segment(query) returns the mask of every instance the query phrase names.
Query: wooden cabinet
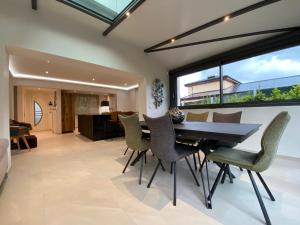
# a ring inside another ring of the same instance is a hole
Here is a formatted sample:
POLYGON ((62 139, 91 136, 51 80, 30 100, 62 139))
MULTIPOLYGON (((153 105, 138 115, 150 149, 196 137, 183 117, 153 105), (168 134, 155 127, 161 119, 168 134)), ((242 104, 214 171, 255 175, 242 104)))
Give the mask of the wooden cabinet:
POLYGON ((73 132, 75 128, 75 103, 75 98, 74 94, 70 93, 62 92, 61 95, 61 100, 62 124, 62 133, 73 132))

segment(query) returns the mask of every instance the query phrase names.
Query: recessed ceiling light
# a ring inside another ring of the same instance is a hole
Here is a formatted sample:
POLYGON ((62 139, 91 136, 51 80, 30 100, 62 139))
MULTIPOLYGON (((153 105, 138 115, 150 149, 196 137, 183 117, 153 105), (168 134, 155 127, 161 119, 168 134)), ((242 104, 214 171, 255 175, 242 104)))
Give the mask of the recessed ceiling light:
POLYGON ((48 65, 50 62, 50 60, 47 60, 48 65))
POLYGON ((124 83, 124 86, 127 86, 127 83, 124 83))
POLYGON ((224 19, 225 23, 226 22, 230 19, 230 16, 225 16, 224 19))
POLYGON ((126 12, 126 16, 129 17, 130 16, 130 12, 126 12))
POLYGON ((100 87, 104 88, 117 89, 127 91, 134 89, 139 87, 139 85, 137 84, 125 87, 123 86, 112 85, 100 83, 90 82, 86 82, 75 80, 71 80, 53 77, 46 76, 42 76, 26 74, 16 73, 14 69, 10 67, 9 69, 13 77, 23 79, 28 79, 37 80, 48 81, 65 83, 74 84, 79 84, 89 86, 100 87))
POLYGON ((174 43, 175 42, 175 38, 172 38, 171 41, 171 43, 174 43))
POLYGON ((41 88, 38 88, 38 90, 41 90, 41 88))
POLYGON ((92 78, 93 81, 95 81, 95 78, 92 78))
POLYGON ((46 74, 49 74, 49 71, 45 71, 46 74))

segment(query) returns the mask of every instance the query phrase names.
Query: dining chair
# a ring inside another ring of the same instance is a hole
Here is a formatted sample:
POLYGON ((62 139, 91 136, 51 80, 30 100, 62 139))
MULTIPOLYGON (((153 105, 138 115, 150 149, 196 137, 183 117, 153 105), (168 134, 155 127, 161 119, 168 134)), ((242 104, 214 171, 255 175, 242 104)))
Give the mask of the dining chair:
MULTIPOLYGON (((142 129, 142 137, 143 139, 147 139, 150 140, 150 133, 146 132, 148 131, 143 131, 142 129)), ((129 148, 127 145, 126 148, 123 154, 124 155, 126 155, 129 149, 129 148)), ((124 117, 128 116, 128 114, 121 114, 121 116, 125 116, 124 117)), ((145 163, 146 161, 146 154, 145 156, 145 163)), ((138 117, 138 113, 134 113, 137 115, 138 117)))
MULTIPOLYGON (((207 155, 207 159, 212 161, 221 163, 222 165, 208 197, 208 200, 211 204, 211 200, 214 193, 221 177, 222 172, 225 170, 226 165, 234 165, 246 169, 250 178, 252 184, 258 200, 266 222, 269 225, 271 224, 267 211, 264 204, 260 193, 253 176, 252 171, 256 173, 258 177, 272 201, 275 201, 275 199, 271 192, 266 183, 263 179, 260 173, 268 169, 272 163, 275 157, 281 137, 290 119, 289 113, 284 111, 278 114, 270 123, 265 130, 261 139, 261 150, 257 153, 255 153, 238 149, 223 147, 207 155)), ((207 161, 206 164, 206 171, 207 169, 207 161)))
MULTIPOLYGON (((241 119, 242 111, 237 111, 239 112, 232 113, 228 113, 228 114, 213 112, 213 116, 212 120, 213 122, 222 123, 240 123, 241 119)), ((232 148, 237 145, 237 143, 231 142, 227 142, 215 140, 208 140, 206 144, 206 149, 202 149, 205 153, 206 154, 210 153, 211 150, 215 150, 214 151, 220 147, 228 147, 232 148)), ((231 183, 233 183, 233 178, 235 177, 231 172, 229 164, 227 167, 227 164, 221 181, 221 183, 224 183, 226 176, 227 174, 231 183)), ((200 168, 201 170, 204 164, 202 162, 202 166, 200 168)))
POLYGON ((140 167, 139 184, 141 184, 142 175, 143 169, 143 164, 145 160, 146 154, 146 153, 150 148, 150 141, 146 139, 142 138, 142 131, 137 114, 133 114, 135 115, 126 116, 118 115, 119 119, 121 122, 124 128, 125 132, 125 137, 126 143, 129 149, 133 150, 133 151, 128 160, 122 172, 124 174, 135 152, 137 152, 137 158, 139 159, 140 163, 140 167))
MULTIPOLYGON (((176 141, 182 143, 182 144, 193 145, 199 145, 199 144, 202 140, 201 138, 189 135, 176 135, 176 141)), ((209 112, 201 113, 194 113, 188 112, 185 121, 190 122, 206 122, 208 117, 209 112)), ((196 157, 194 153, 193 155, 194 165, 195 171, 197 171, 197 166, 196 157)), ((199 148, 199 150, 197 153, 199 163, 199 167, 201 164, 201 160, 199 151, 201 150, 199 148)))
MULTIPOLYGON (((201 186, 200 185, 197 178, 189 162, 188 157, 198 152, 198 150, 195 146, 191 146, 179 143, 176 143, 176 138, 172 120, 169 114, 161 117, 153 118, 143 115, 148 127, 150 131, 151 137, 150 144, 151 150, 158 159, 158 162, 149 182, 146 188, 150 188, 152 182, 157 172, 158 168, 161 164, 161 161, 165 161, 171 163, 172 167, 174 183, 173 184, 173 205, 176 206, 176 163, 180 160, 184 158, 194 179, 197 186, 201 186)), ((205 188, 202 173, 201 171, 201 177, 204 194, 206 196, 205 188)), ((205 196, 205 201, 207 206, 207 200, 205 196)))

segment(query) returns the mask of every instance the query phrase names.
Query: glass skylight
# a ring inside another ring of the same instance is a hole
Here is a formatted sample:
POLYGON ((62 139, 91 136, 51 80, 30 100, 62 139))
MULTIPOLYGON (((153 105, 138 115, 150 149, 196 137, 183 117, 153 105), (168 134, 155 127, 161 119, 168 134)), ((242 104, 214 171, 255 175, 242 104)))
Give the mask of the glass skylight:
POLYGON ((126 9, 126 7, 134 0, 64 0, 64 2, 74 6, 87 13, 94 16, 98 17, 106 22, 113 22, 113 21, 122 11, 126 9))

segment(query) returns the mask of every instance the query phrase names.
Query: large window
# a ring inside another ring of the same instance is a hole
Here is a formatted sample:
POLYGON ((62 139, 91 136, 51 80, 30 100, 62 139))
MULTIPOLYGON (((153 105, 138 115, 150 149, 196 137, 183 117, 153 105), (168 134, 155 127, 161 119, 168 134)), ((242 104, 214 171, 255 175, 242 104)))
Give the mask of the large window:
POLYGON ((240 103, 253 104, 275 102, 294 102, 300 100, 300 46, 297 46, 246 59, 227 64, 221 65, 217 67, 196 73, 183 76, 177 78, 178 106, 216 104, 221 103, 226 104, 231 103, 236 104, 240 103), (219 86, 220 76, 222 76, 222 83, 223 89, 219 86))
POLYGON ((183 76, 177 78, 178 96, 178 101, 180 106, 189 105, 197 105, 216 104, 220 103, 220 86, 219 67, 215 67, 210 69, 205 70, 195 73, 183 76))

